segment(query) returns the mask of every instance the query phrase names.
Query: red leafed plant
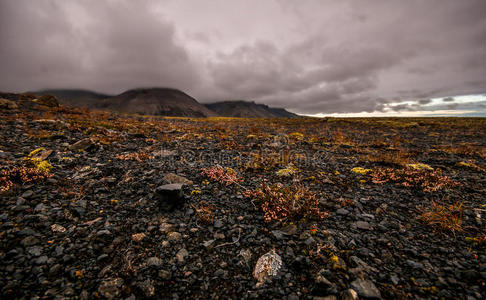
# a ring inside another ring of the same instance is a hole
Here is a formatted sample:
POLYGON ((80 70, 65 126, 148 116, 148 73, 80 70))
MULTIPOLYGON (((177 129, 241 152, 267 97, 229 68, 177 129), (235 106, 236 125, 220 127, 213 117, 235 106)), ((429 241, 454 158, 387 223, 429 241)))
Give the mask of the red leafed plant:
POLYGON ((0 192, 6 192, 10 190, 15 184, 20 184, 38 181, 53 176, 46 171, 35 168, 19 167, 14 167, 16 168, 4 169, 0 170, 0 192))
POLYGON ((265 222, 269 222, 273 220, 279 220, 290 219, 294 220, 306 217, 319 219, 327 216, 327 212, 322 212, 319 207, 319 202, 316 194, 301 184, 297 183, 289 186, 285 186, 278 184, 269 185, 264 182, 259 190, 251 191, 246 191, 242 194, 246 197, 259 202, 264 213, 265 222))
POLYGON ((143 151, 139 152, 138 152, 122 154, 116 155, 116 158, 120 160, 134 160, 140 162, 141 162, 144 160, 150 159, 153 157, 147 153, 143 151))
POLYGON ((380 184, 389 182, 406 187, 420 187, 427 192, 433 192, 448 187, 454 187, 460 184, 446 176, 440 174, 436 171, 424 170, 418 170, 411 168, 400 169, 386 168, 379 168, 374 170, 370 174, 372 178, 372 182, 380 184))
POLYGON ((214 181, 226 184, 226 186, 228 186, 232 184, 237 184, 242 181, 242 178, 238 176, 237 172, 231 168, 224 168, 218 165, 219 166, 215 166, 208 168, 202 169, 201 175, 205 176, 211 180, 212 181, 214 181))

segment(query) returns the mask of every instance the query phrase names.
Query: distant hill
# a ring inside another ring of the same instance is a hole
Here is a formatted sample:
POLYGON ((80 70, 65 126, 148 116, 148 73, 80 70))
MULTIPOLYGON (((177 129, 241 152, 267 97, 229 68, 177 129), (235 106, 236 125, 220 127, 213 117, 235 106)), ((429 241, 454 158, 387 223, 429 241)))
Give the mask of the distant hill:
POLYGON ((216 114, 198 102, 193 98, 180 90, 169 88, 142 88, 127 91, 119 95, 101 101, 97 108, 130 113, 136 113, 150 115, 178 116, 189 117, 207 117, 216 116, 216 114))
POLYGON ((89 108, 95 108, 99 105, 102 100, 112 97, 111 95, 102 94, 87 90, 73 89, 51 89, 34 92, 32 93, 38 96, 48 94, 55 96, 61 104, 65 105, 69 105, 82 107, 89 108))
POLYGON ((150 115, 176 116, 187 117, 206 117, 219 116, 253 118, 294 117, 299 116, 281 108, 273 108, 266 105, 248 101, 225 101, 202 105, 196 99, 179 90, 171 88, 140 88, 130 90, 115 96, 95 92, 87 90, 75 89, 48 89, 31 93, 39 96, 48 94, 56 97, 61 104, 94 109, 98 109, 130 113, 134 113, 150 115))
POLYGON ((205 106, 216 113, 221 116, 232 117, 255 118, 287 117, 297 117, 298 115, 292 113, 282 108, 272 108, 266 105, 262 104, 257 104, 252 101, 236 100, 238 101, 228 101, 218 102, 207 104, 205 106))

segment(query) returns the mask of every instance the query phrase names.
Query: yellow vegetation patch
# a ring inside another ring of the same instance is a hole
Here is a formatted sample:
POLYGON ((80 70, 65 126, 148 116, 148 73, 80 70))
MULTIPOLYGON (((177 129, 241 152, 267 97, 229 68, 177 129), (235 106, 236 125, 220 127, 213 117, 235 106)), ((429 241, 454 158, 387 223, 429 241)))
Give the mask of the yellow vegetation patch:
POLYGON ((466 167, 473 167, 474 165, 474 164, 461 161, 462 162, 457 163, 457 166, 466 167))
POLYGON ((29 161, 33 162, 36 168, 41 171, 49 172, 53 167, 50 163, 44 160, 36 159, 32 159, 29 161))
POLYGON ((339 261, 339 260, 338 256, 337 256, 333 254, 332 254, 329 259, 332 263, 338 263, 339 261))
POLYGON ((477 165, 477 164, 470 160, 471 161, 465 162, 463 161, 456 164, 459 167, 467 168, 475 170, 481 172, 485 172, 485 169, 477 165))
POLYGON ((197 195, 201 194, 201 190, 197 189, 196 189, 192 191, 191 192, 191 196, 196 195, 197 195))
POLYGON ((239 120, 245 120, 245 118, 233 117, 208 117, 210 118, 203 119, 201 120, 214 121, 222 121, 239 120))
POLYGON ((430 166, 426 164, 420 163, 416 163, 414 164, 408 164, 407 166, 416 170, 432 170, 434 169, 430 166))
POLYGON ((27 158, 31 158, 32 157, 38 153, 42 151, 45 151, 46 149, 42 147, 37 149, 36 149, 29 153, 27 157, 27 158))
POLYGON ((39 171, 49 172, 53 167, 49 162, 40 158, 33 157, 35 156, 41 152, 46 150, 46 149, 42 147, 37 149, 36 149, 28 154, 24 159, 25 160, 33 164, 34 165, 36 169, 41 170, 39 171))
POLYGON ((351 170, 351 171, 357 174, 365 175, 373 170, 369 169, 365 169, 361 167, 356 167, 352 169, 351 170))
POLYGON ((299 170, 292 166, 289 166, 289 167, 282 169, 278 170, 276 173, 277 176, 282 177, 289 177, 297 173, 297 171, 299 170))
POLYGON ((290 133, 289 136, 298 140, 303 140, 304 138, 304 134, 303 134, 299 132, 292 132, 294 133, 290 133))

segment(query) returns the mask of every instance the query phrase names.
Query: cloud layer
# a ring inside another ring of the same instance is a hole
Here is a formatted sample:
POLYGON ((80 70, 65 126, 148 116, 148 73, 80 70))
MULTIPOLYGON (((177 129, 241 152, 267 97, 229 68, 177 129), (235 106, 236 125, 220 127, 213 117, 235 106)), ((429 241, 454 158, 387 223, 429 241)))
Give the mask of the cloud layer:
POLYGON ((382 0, 354 1, 270 1, 245 0, 237 1, 174 1, 87 0, 83 1, 40 0, 0 0, 0 90, 21 91, 49 88, 83 88, 109 93, 118 93, 134 87, 165 86, 179 88, 204 101, 228 99, 249 99, 276 106, 283 106, 299 113, 371 112, 405 100, 416 100, 415 106, 392 106, 397 110, 417 109, 430 103, 429 98, 484 93, 486 89, 486 2, 479 0, 386 1, 382 0))

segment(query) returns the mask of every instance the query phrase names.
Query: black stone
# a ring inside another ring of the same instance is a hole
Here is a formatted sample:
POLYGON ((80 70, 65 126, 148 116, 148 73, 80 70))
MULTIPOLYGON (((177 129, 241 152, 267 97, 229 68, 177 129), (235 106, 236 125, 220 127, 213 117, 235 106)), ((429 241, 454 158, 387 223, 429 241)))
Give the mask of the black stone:
POLYGON ((167 184, 158 187, 155 191, 154 198, 158 201, 158 205, 161 210, 166 211, 173 211, 174 209, 182 207, 185 201, 182 189, 182 184, 167 184))

